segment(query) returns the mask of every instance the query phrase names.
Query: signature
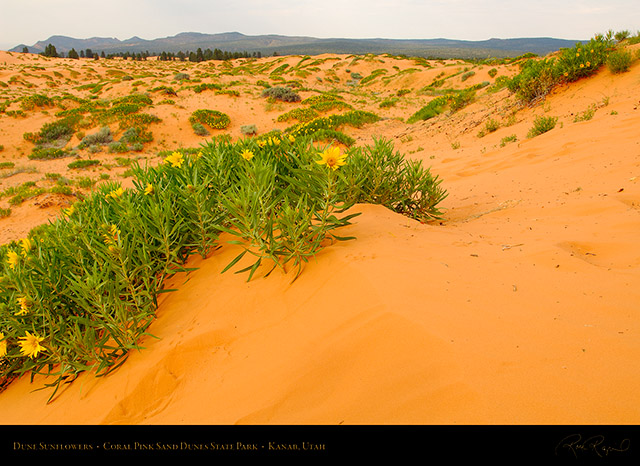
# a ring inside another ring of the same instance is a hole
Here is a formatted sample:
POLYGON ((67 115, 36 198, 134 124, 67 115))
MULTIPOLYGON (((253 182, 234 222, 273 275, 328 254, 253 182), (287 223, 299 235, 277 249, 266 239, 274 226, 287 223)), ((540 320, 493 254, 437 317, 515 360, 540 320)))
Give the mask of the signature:
POLYGON ((603 435, 597 435, 589 437, 585 439, 579 434, 573 434, 566 437, 558 443, 555 450, 556 456, 561 451, 570 451, 576 458, 581 453, 593 453, 600 457, 605 457, 612 453, 618 453, 628 451, 630 447, 630 439, 624 439, 617 445, 609 445, 605 444, 605 439, 603 435))

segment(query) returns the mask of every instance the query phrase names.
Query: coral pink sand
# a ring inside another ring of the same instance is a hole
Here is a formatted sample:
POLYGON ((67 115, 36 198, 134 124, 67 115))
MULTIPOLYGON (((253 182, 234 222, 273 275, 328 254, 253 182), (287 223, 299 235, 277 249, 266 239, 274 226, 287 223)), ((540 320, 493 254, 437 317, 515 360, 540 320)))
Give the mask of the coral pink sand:
MULTIPOLYGON (((205 260, 192 259, 197 271, 171 279, 179 290, 164 296, 143 350, 132 352, 123 367, 103 378, 84 375, 62 389, 48 405, 49 390, 34 391, 46 381, 42 377, 17 379, 0 396, 1 423, 8 424, 634 424, 640 423, 640 328, 638 316, 640 297, 640 112, 637 108, 640 71, 637 63, 628 74, 613 77, 606 69, 593 78, 558 90, 546 100, 552 114, 561 117, 557 128, 533 139, 525 138, 534 116, 545 113, 541 107, 521 111, 518 124, 479 139, 454 127, 430 134, 427 124, 409 129, 427 162, 449 192, 442 221, 424 225, 378 206, 356 205, 352 211, 363 213, 341 232, 358 240, 334 244, 314 258, 296 281, 280 271, 246 282, 246 276, 220 272, 238 252, 228 243, 205 260), (611 96, 609 105, 598 110, 592 120, 574 124, 572 115, 606 96, 611 96), (454 152, 447 143, 447 132, 460 134, 462 148, 454 152), (500 148, 496 143, 513 132, 519 141, 500 148)), ((358 135, 365 140, 372 134, 398 134, 397 122, 385 121, 358 135)), ((481 115, 486 109, 479 104, 466 110, 481 115)))

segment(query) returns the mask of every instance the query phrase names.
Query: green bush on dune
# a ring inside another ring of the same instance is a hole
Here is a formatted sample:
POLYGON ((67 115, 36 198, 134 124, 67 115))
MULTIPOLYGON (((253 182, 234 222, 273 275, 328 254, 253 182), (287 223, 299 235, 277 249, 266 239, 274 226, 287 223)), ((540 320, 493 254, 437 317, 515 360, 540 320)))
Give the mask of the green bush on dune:
POLYGON ((72 380, 79 372, 90 371, 103 376, 122 364, 131 349, 139 348, 139 341, 154 318, 159 294, 164 292, 166 278, 186 269, 186 260, 195 253, 205 257, 220 247, 220 233, 231 235, 240 252, 224 269, 247 274, 249 279, 259 271, 268 275, 272 269, 293 270, 296 278, 308 260, 333 241, 352 239, 339 236, 338 230, 358 214, 345 212, 357 202, 379 203, 404 214, 424 221, 438 216, 437 204, 447 195, 420 161, 409 161, 393 151, 391 143, 379 141, 374 146, 342 153, 337 147, 316 147, 310 137, 280 137, 275 133, 268 136, 269 143, 251 137, 232 144, 228 138, 215 139, 199 149, 169 153, 161 166, 146 168, 133 164, 133 188, 125 189, 118 183, 106 182, 69 208, 55 221, 33 229, 26 238, 0 247, 0 383, 24 373, 51 375, 52 398, 61 383, 72 380))

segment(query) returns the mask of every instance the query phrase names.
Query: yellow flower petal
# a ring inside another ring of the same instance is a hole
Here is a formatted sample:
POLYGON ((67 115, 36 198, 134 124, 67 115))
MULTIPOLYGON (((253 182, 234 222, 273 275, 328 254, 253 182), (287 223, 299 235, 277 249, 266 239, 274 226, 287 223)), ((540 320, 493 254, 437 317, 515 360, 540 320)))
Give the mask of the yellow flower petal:
POLYGON ((27 356, 31 358, 37 357, 38 353, 47 350, 39 343, 45 339, 34 334, 33 335, 28 332, 25 332, 25 336, 20 338, 21 341, 19 343, 21 347, 21 352, 23 356, 27 356))

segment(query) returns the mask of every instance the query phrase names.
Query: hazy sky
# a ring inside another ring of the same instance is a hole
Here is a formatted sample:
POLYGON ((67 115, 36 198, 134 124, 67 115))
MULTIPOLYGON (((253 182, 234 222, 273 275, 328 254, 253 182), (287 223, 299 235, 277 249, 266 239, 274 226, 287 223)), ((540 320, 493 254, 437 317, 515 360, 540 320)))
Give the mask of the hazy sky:
POLYGON ((494 0, 479 1, 463 0, 328 0, 316 1, 294 0, 78 0, 0 0, 0 49, 7 49, 22 43, 30 45, 54 35, 63 35, 76 38, 113 37, 124 40, 134 36, 149 39, 172 36, 181 32, 219 33, 236 31, 248 35, 273 34, 316 37, 420 39, 441 38, 468 40, 483 40, 491 38, 536 37, 550 37, 579 40, 591 38, 595 33, 627 29, 634 33, 640 29, 640 0, 494 0))

